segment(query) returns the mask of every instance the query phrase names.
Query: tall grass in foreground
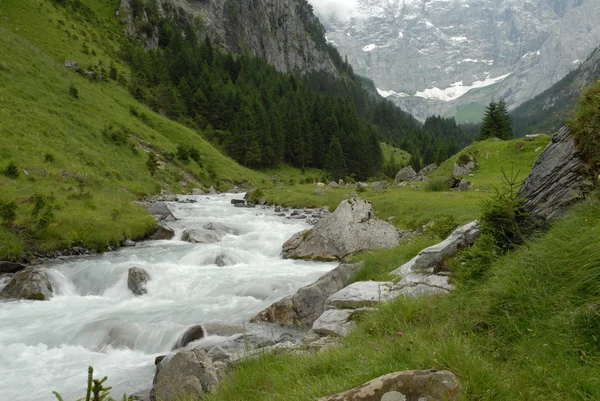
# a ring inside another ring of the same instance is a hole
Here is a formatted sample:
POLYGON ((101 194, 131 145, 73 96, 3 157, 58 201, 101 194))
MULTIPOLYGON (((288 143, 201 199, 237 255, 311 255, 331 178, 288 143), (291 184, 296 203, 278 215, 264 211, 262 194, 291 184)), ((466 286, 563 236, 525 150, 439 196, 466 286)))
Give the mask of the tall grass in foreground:
POLYGON ((568 220, 557 222, 547 234, 527 243, 516 251, 496 259, 478 283, 461 287, 450 296, 420 300, 402 298, 382 305, 377 311, 362 317, 356 330, 343 340, 340 347, 315 354, 295 355, 269 355, 237 365, 210 400, 264 401, 269 400, 293 401, 308 400, 349 389, 383 374, 408 369, 449 369, 457 374, 462 385, 464 400, 596 400, 600 398, 600 245, 600 202, 596 200, 579 205, 568 220))

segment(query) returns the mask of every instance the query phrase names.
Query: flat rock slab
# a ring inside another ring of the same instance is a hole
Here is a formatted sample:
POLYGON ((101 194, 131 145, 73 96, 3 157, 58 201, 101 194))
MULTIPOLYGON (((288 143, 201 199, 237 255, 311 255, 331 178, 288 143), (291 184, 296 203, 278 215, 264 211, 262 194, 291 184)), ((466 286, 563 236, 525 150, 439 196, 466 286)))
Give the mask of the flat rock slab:
POLYGON ((383 282, 366 281, 362 282, 357 282, 350 285, 337 292, 329 297, 326 303, 326 308, 334 308, 355 309, 363 307, 370 307, 391 298, 391 290, 393 286, 393 282, 383 282))
POLYGON ((480 232, 478 221, 474 221, 456 229, 447 239, 435 245, 429 247, 423 250, 416 256, 408 262, 396 270, 392 271, 392 274, 403 277, 414 271, 421 272, 425 271, 432 272, 440 265, 445 257, 454 256, 459 249, 472 245, 479 236, 480 232))
POLYGON ((440 275, 417 273, 410 273, 401 280, 393 289, 393 294, 399 295, 401 294, 418 298, 437 295, 446 295, 454 289, 453 285, 449 283, 449 277, 440 275))
POLYGON ((192 243, 203 244, 207 244, 219 242, 222 239, 223 235, 219 232, 213 230, 203 229, 188 229, 190 230, 185 230, 182 236, 182 240, 192 243))
POLYGON ((453 401, 458 399, 459 393, 459 384, 455 375, 449 371, 424 370, 420 371, 409 371, 387 374, 346 392, 322 398, 318 401, 453 401))
POLYGON ((356 310, 352 309, 331 309, 325 311, 313 324, 312 329, 315 333, 326 336, 337 336, 342 337, 347 335, 356 324, 351 319, 356 310))

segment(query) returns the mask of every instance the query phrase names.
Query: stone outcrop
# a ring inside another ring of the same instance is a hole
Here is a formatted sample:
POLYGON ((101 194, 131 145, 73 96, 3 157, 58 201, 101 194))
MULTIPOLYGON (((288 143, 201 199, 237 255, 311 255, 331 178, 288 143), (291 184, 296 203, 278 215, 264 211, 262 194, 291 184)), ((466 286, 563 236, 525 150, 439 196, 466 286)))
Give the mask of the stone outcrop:
POLYGON ((180 337, 176 342, 173 348, 173 350, 187 346, 190 343, 204 338, 205 334, 203 327, 199 325, 195 325, 187 329, 180 337))
POLYGON ((377 189, 382 189, 380 190, 387 189, 388 185, 389 184, 385 181, 377 181, 379 182, 374 182, 371 184, 372 188, 377 189))
POLYGON ((139 296, 146 294, 147 290, 146 285, 150 279, 149 273, 145 270, 137 267, 133 267, 128 270, 128 278, 127 283, 128 287, 134 295, 139 296))
POLYGON ((472 245, 478 237, 480 233, 478 221, 475 221, 458 228, 445 240, 437 244, 422 250, 419 254, 399 268, 391 273, 403 277, 412 272, 428 272, 433 273, 439 266, 445 257, 454 256, 459 249, 472 245))
POLYGON ((418 273, 413 272, 403 277, 399 283, 393 287, 393 294, 397 296, 401 294, 417 298, 440 295, 445 295, 454 290, 454 286, 449 283, 449 276, 440 274, 418 273))
POLYGON ((334 308, 351 309, 374 306, 383 301, 388 300, 392 297, 391 290, 393 286, 392 282, 361 281, 363 282, 356 282, 342 289, 329 297, 326 302, 326 308, 330 309, 334 308))
POLYGON ((322 398, 318 401, 450 401, 457 400, 459 395, 459 383, 455 375, 448 371, 424 370, 422 371, 407 371, 389 374, 378 378, 346 392, 322 398))
POLYGON ((284 326, 296 326, 302 328, 310 328, 314 322, 325 310, 325 305, 328 298, 348 285, 354 273, 364 266, 363 262, 353 264, 342 264, 326 274, 314 283, 301 288, 293 296, 287 297, 275 303, 252 319, 252 322, 266 322, 277 323, 284 326))
POLYGON ((417 174, 411 165, 409 165, 398 172, 394 180, 396 182, 411 181, 417 178, 417 174))
POLYGON ((341 337, 345 336, 355 327, 355 323, 352 320, 352 316, 357 311, 350 309, 329 309, 324 312, 313 324, 311 331, 323 336, 337 336, 341 337))
POLYGON ((567 128, 563 126, 552 138, 552 142, 539 156, 532 170, 520 189, 519 194, 525 201, 524 206, 534 217, 541 221, 561 217, 568 206, 579 200, 593 188, 593 184, 586 174, 585 168, 578 156, 575 142, 567 128))
POLYGON ((45 269, 27 268, 20 271, 14 275, 9 283, 0 293, 0 299, 35 300, 39 301, 48 300, 53 296, 53 288, 45 269))
POLYGON ((469 156, 469 160, 465 162, 459 162, 455 163, 453 167, 452 174, 455 177, 459 177, 470 174, 474 170, 479 169, 479 165, 475 159, 471 156, 469 156))
POLYGON ((434 172, 438 169, 438 165, 434 163, 423 168, 418 172, 418 176, 426 176, 434 172))
POLYGON ((339 260, 354 253, 367 250, 385 248, 393 248, 399 244, 399 234, 393 226, 375 218, 371 203, 361 199, 356 198, 342 201, 334 213, 323 219, 311 230, 304 231, 296 234, 283 245, 283 255, 287 258, 320 260, 324 261, 339 260))
POLYGON ((161 361, 157 366, 157 371, 155 376, 150 398, 154 401, 173 401, 180 400, 182 395, 197 398, 204 394, 214 392, 218 383, 218 379, 216 370, 211 360, 204 351, 197 349, 191 350, 183 350, 168 356, 161 361))
POLYGON ((152 234, 148 237, 148 239, 153 240, 168 240, 172 239, 175 235, 175 233, 172 229, 165 226, 161 224, 159 224, 158 229, 152 234))
POLYGON ((199 244, 207 244, 219 242, 223 236, 220 232, 214 230, 200 229, 189 229, 184 231, 182 238, 182 240, 192 243, 199 244))

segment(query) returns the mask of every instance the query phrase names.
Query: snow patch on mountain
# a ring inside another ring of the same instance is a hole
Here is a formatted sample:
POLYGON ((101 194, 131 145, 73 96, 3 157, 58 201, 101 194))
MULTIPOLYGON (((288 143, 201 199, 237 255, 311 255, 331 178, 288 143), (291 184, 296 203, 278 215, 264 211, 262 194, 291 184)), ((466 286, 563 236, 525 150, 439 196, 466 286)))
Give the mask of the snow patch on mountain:
POLYGON ((470 86, 463 85, 463 81, 460 81, 453 84, 448 88, 442 89, 435 87, 429 88, 422 91, 417 91, 414 96, 426 99, 435 99, 445 101, 452 101, 464 95, 474 89, 483 88, 500 82, 512 74, 509 73, 495 78, 489 78, 489 77, 482 81, 476 81, 470 86))

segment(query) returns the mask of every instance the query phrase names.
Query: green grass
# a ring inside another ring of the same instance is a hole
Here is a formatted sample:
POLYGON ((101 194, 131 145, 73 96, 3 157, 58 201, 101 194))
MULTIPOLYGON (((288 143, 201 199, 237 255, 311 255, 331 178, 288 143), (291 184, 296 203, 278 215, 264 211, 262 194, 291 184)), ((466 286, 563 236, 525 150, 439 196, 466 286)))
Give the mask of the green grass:
POLYGON ((392 146, 385 143, 381 143, 381 147, 384 159, 384 163, 389 163, 393 154, 396 165, 400 166, 404 166, 408 165, 411 155, 407 152, 401 149, 392 146))
POLYGON ((547 233, 513 253, 496 260, 491 266, 486 279, 475 286, 463 287, 446 297, 415 300, 402 298, 382 305, 378 310, 359 319, 357 329, 341 342, 340 347, 314 354, 294 355, 288 353, 269 355, 236 365, 216 393, 207 399, 217 401, 306 401, 347 390, 383 374, 410 369, 447 369, 457 374, 462 386, 463 400, 525 400, 530 401, 597 400, 600 395, 600 249, 596 244, 600 234, 600 203, 595 201, 579 207, 568 220, 559 222, 547 233))
POLYGON ((49 250, 78 245, 101 250, 126 238, 141 238, 155 226, 153 219, 132 201, 165 188, 177 192, 191 191, 193 187, 215 186, 224 189, 238 182, 246 181, 255 184, 266 182, 265 175, 244 168, 222 154, 199 134, 150 110, 133 99, 125 88, 117 82, 93 81, 64 67, 64 60, 75 60, 85 69, 88 65, 106 68, 113 61, 126 80, 129 73, 116 56, 123 33, 114 17, 119 1, 90 0, 83 2, 96 13, 83 14, 55 6, 52 1, 4 0, 0 12, 0 52, 8 57, 0 58, 0 171, 13 161, 21 172, 15 180, 0 174, 0 201, 15 201, 19 205, 17 225, 27 227, 33 194, 55 196, 55 219, 45 231, 28 230, 21 238, 1 230, 0 259, 14 259, 23 248, 49 250), (201 155, 202 167, 191 161, 186 164, 166 158, 181 144, 195 147, 201 155), (154 178, 146 166, 149 150, 158 153, 162 164, 154 178), (80 94, 77 100, 68 93, 72 84, 80 94), (109 139, 111 133, 116 135, 117 141, 109 139), (84 42, 89 51, 84 54, 84 42))

